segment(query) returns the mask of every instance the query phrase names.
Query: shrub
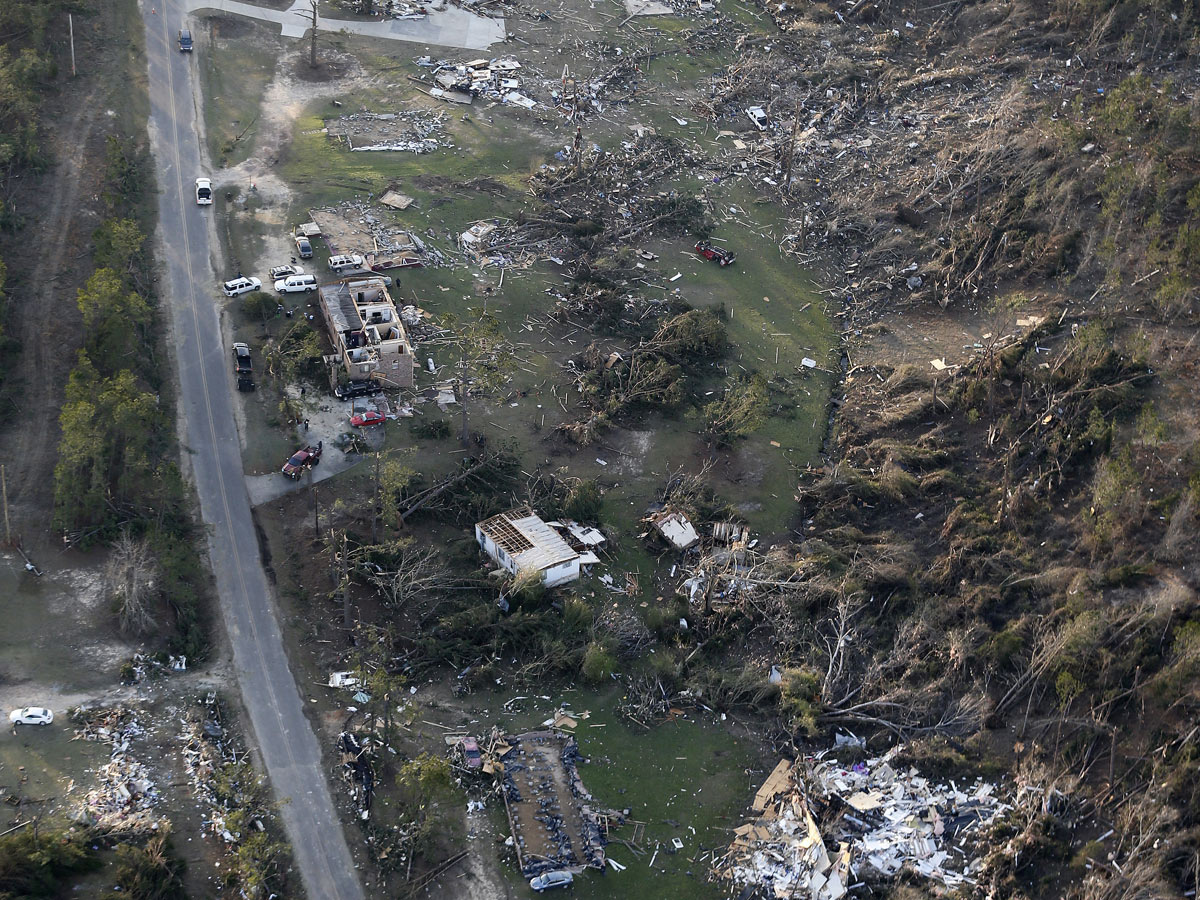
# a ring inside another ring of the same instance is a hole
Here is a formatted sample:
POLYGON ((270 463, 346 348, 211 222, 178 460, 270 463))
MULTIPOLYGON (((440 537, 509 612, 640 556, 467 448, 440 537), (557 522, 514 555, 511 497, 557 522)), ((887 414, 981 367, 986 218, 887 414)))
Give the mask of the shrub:
POLYGON ((581 668, 581 673, 584 679, 593 683, 598 683, 608 679, 616 669, 616 660, 612 653, 598 642, 591 642, 586 649, 581 668))
POLYGON ((790 668, 784 670, 780 694, 781 711, 790 729, 794 731, 799 731, 810 737, 814 736, 818 730, 817 719, 821 709, 820 702, 820 676, 811 669, 796 669, 790 668))

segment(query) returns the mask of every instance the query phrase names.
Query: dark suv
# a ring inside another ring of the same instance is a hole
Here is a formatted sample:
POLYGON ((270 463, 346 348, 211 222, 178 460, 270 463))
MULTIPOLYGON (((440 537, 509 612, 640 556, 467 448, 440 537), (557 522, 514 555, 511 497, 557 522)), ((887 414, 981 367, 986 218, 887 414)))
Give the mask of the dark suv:
POLYGON ((193 52, 193 40, 189 29, 184 28, 179 31, 178 38, 179 48, 181 52, 193 52))
POLYGON ((338 399, 349 399, 377 394, 383 389, 377 381, 358 379, 339 384, 333 392, 338 399))

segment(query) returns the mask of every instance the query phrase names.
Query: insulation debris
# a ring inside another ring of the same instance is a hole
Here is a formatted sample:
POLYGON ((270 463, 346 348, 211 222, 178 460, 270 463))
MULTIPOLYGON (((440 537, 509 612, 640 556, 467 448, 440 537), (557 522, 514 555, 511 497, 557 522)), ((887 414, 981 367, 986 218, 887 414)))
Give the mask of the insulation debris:
POLYGON ((77 739, 108 743, 111 749, 109 762, 96 771, 98 786, 87 793, 85 800, 86 813, 90 823, 96 827, 113 832, 136 833, 157 831, 163 820, 153 811, 159 800, 159 792, 151 777, 150 769, 132 755, 131 746, 147 732, 138 722, 134 711, 124 707, 107 709, 76 714, 83 719, 75 734, 77 739))
POLYGON ((446 118, 445 113, 432 114, 424 110, 406 110, 397 112, 375 113, 368 112, 356 113, 325 121, 325 130, 330 139, 342 142, 352 151, 393 151, 423 153, 454 145, 441 136, 446 118))
POLYGON ((845 767, 835 759, 816 758, 797 763, 782 759, 756 794, 751 808, 757 817, 735 829, 735 837, 726 853, 714 860, 713 875, 748 888, 761 888, 780 900, 836 900, 846 895, 849 884, 864 877, 891 878, 904 870, 953 888, 974 884, 972 875, 983 863, 971 850, 986 837, 985 832, 1012 807, 996 798, 996 786, 978 779, 968 787, 937 783, 922 777, 914 767, 899 771, 890 764, 902 748, 898 746, 884 755, 845 767))

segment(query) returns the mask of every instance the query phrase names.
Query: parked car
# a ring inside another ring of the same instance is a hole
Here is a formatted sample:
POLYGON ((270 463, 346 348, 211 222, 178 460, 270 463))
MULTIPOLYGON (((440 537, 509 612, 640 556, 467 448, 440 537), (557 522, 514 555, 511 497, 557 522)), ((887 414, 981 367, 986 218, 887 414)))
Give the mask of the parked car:
POLYGON ((178 44, 181 52, 193 52, 193 39, 189 29, 184 28, 179 30, 178 35, 178 44))
POLYGON ((195 182, 195 187, 196 203, 199 205, 212 205, 213 199, 210 179, 206 177, 198 177, 195 182))
POLYGON ((313 257, 313 249, 311 243, 307 237, 297 233, 294 238, 295 245, 299 256, 305 259, 313 257))
POLYGON ((319 442, 316 446, 309 445, 298 451, 289 458, 282 468, 282 474, 297 481, 302 476, 303 472, 319 464, 322 453, 323 444, 319 442))
POLYGON ((569 886, 573 880, 572 872, 565 870, 555 870, 538 875, 530 880, 530 887, 534 890, 540 892, 553 888, 569 886))
POLYGON ((54 719, 53 711, 46 708, 28 707, 10 711, 10 722, 14 725, 50 725, 54 719))
POLYGON ((371 426, 380 424, 384 421, 384 417, 370 400, 363 399, 353 401, 350 419, 351 425, 357 427, 371 426))
POLYGON ((751 106, 746 111, 748 116, 756 128, 761 131, 765 130, 769 122, 768 117, 764 109, 760 106, 751 106))
POLYGON ((338 385, 334 389, 335 396, 339 399, 352 399, 358 397, 373 395, 380 392, 382 388, 379 382, 373 380, 355 379, 338 385))
POLYGON ((242 276, 223 283, 222 287, 223 293, 227 296, 232 297, 253 291, 257 291, 261 289, 261 281, 257 278, 242 276))
POLYGON ((363 267, 365 261, 362 256, 355 254, 340 254, 329 257, 328 266, 332 271, 337 272, 350 269, 358 269, 363 267))
POLYGON ((311 274, 296 274, 274 281, 274 289, 278 292, 283 293, 316 291, 318 288, 316 277, 311 274))
POLYGON ((275 266, 269 270, 269 279, 273 281, 286 278, 293 275, 302 275, 306 273, 303 268, 297 265, 291 264, 283 264, 285 265, 275 266))
POLYGON ((252 372, 252 361, 250 347, 245 343, 240 342, 233 344, 232 351, 235 363, 235 373, 240 374, 248 374, 252 372))
POLYGON ((480 768, 482 765, 482 756, 477 741, 471 737, 464 737, 459 744, 459 749, 462 755, 465 767, 471 769, 480 768))
POLYGON ((251 375, 247 374, 241 374, 237 376, 237 389, 242 392, 251 392, 256 389, 256 385, 251 375))
POLYGON ((722 268, 731 265, 736 260, 736 255, 721 247, 715 246, 708 241, 701 240, 695 246, 695 252, 707 260, 717 262, 722 268))

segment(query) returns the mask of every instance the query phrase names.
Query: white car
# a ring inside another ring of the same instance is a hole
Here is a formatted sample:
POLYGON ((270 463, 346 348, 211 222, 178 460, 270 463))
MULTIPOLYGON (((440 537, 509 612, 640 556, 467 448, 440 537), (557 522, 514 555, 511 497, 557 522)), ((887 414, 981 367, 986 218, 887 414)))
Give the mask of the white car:
POLYGON ((317 291, 318 287, 316 276, 309 274, 297 274, 275 281, 274 288, 277 292, 284 293, 317 291))
POLYGON ((341 254, 332 256, 328 259, 328 267, 332 270, 336 272, 348 269, 354 269, 361 268, 365 261, 361 255, 355 254, 341 254))
POLYGON ((222 290, 225 295, 231 297, 253 291, 257 291, 261 289, 261 281, 257 278, 243 276, 223 283, 222 290))
POLYGON ((46 708, 28 707, 14 710, 10 714, 10 722, 15 725, 19 724, 28 725, 48 725, 52 723, 54 718, 53 712, 46 708))
POLYGON ((275 266, 269 270, 270 281, 274 281, 286 278, 292 275, 302 275, 306 273, 303 268, 297 265, 291 264, 283 264, 285 265, 275 266))
POLYGON ((199 205, 211 205, 213 201, 212 188, 210 179, 205 177, 198 177, 195 182, 196 202, 199 205))

